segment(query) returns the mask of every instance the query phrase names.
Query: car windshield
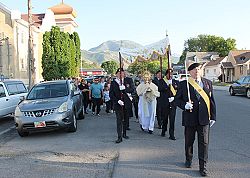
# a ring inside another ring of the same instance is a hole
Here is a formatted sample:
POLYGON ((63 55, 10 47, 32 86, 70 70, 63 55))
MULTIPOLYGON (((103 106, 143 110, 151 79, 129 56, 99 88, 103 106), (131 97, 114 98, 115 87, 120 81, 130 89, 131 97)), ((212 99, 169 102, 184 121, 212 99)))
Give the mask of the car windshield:
POLYGON ((67 96, 68 94, 68 89, 66 83, 64 84, 46 84, 38 85, 32 88, 32 89, 28 95, 27 98, 27 100, 44 99, 49 98, 53 98, 67 96))

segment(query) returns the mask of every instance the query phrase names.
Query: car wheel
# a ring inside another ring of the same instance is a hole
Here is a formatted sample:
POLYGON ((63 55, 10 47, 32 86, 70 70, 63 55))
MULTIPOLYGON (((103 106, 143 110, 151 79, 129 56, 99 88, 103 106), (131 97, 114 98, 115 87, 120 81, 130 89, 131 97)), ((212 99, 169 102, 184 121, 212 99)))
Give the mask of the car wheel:
POLYGON ((25 137, 29 135, 29 132, 18 131, 19 136, 24 137, 25 137))
POLYGON ((82 110, 79 114, 78 120, 79 119, 80 120, 85 118, 84 108, 82 108, 82 110))
POLYGON ((69 132, 76 132, 77 128, 77 122, 76 118, 75 113, 73 113, 72 118, 72 124, 69 126, 68 131, 69 132))
POLYGON ((247 89, 246 95, 248 99, 249 98, 250 100, 250 89, 247 89))
POLYGON ((231 96, 234 96, 235 95, 234 91, 232 87, 230 87, 229 91, 231 96))

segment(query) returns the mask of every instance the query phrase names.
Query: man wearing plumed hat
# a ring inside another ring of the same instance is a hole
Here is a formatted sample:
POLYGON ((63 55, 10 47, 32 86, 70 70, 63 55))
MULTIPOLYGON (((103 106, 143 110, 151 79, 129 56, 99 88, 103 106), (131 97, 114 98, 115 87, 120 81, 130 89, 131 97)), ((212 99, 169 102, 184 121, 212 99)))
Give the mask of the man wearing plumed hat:
POLYGON ((186 128, 184 129, 185 141, 185 154, 186 158, 185 165, 188 169, 192 166, 193 150, 193 144, 195 140, 195 136, 197 131, 198 139, 198 149, 199 167, 199 171, 202 176, 207 176, 208 173, 207 168, 208 155, 209 135, 210 127, 215 123, 216 117, 216 107, 214 98, 213 93, 212 82, 209 80, 201 77, 202 68, 200 63, 193 63, 187 69, 191 77, 181 82, 175 98, 177 106, 183 110, 182 115, 182 125, 186 128))

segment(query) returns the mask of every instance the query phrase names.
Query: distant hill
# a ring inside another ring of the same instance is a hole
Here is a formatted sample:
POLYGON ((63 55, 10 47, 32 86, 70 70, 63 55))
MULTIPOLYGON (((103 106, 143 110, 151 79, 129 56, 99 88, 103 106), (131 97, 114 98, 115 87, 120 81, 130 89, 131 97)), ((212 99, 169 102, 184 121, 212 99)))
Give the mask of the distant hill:
MULTIPOLYGON (((138 53, 142 53, 141 52, 146 50, 148 51, 152 50, 157 49, 163 44, 165 39, 163 39, 159 41, 145 46, 143 46, 135 42, 127 40, 117 41, 113 40, 111 41, 107 41, 96 47, 92 48, 87 51, 86 50, 82 50, 82 59, 88 63, 95 63, 101 65, 101 63, 105 62, 106 61, 113 60, 118 62, 118 52, 121 45, 123 50, 131 51, 138 51, 138 53)), ((173 63, 177 63, 179 60, 179 56, 173 53, 172 58, 173 63)), ((129 56, 125 54, 122 54, 124 58, 129 58, 129 56)), ((128 64, 131 61, 127 61, 128 64)))
POLYGON ((102 52, 107 51, 118 52, 120 47, 122 46, 124 48, 132 49, 141 47, 143 46, 139 44, 132 41, 126 40, 122 40, 118 41, 112 40, 113 41, 109 41, 105 42, 98 46, 90 49, 87 51, 94 52, 102 52))

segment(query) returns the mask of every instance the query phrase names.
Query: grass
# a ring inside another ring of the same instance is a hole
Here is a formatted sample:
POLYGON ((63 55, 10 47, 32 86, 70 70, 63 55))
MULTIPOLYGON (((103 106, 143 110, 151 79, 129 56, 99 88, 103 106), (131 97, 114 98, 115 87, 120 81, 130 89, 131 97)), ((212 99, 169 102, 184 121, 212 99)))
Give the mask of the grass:
POLYGON ((230 83, 220 82, 213 82, 213 85, 218 86, 230 86, 231 84, 230 83))

